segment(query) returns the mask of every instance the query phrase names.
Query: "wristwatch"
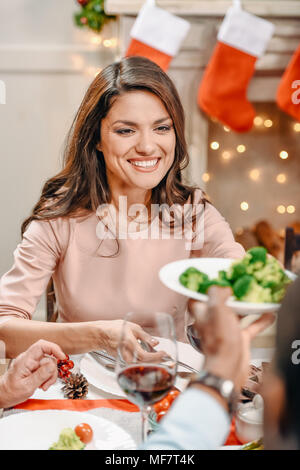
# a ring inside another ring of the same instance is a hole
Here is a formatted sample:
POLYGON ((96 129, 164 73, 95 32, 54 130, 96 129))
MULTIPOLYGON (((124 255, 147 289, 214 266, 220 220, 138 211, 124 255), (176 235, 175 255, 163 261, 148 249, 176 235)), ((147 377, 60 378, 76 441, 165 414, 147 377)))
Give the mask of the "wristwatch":
POLYGON ((236 407, 237 399, 237 395, 234 384, 231 380, 222 378, 211 373, 207 371, 200 371, 192 377, 189 386, 193 384, 201 384, 211 388, 215 390, 226 400, 228 406, 229 414, 233 415, 236 407))

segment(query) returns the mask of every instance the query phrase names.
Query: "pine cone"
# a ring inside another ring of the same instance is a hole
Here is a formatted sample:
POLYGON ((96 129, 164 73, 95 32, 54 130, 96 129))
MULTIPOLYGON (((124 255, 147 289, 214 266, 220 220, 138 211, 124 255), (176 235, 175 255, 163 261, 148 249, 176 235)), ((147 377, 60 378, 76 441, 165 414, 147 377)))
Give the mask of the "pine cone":
POLYGON ((62 388, 65 397, 69 399, 81 399, 85 398, 88 392, 88 382, 87 380, 82 374, 78 373, 75 374, 71 373, 70 377, 67 379, 65 384, 62 388))

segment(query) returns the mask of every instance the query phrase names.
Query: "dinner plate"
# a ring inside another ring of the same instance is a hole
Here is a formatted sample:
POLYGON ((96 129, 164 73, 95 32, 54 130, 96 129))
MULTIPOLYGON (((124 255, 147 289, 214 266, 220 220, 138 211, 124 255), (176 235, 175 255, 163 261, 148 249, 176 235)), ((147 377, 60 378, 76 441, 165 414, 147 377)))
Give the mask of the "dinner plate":
POLYGON ((124 398, 126 395, 119 386, 116 377, 114 370, 110 370, 106 369, 104 365, 101 364, 93 358, 90 354, 86 354, 82 359, 80 365, 80 371, 86 378, 90 384, 100 390, 113 395, 124 398))
POLYGON ((231 450, 229 451, 236 450, 241 450, 243 446, 241 445, 226 445, 228 446, 223 446, 217 449, 218 450, 227 450, 225 451, 231 450))
POLYGON ((87 423, 93 428, 93 441, 86 446, 85 450, 132 450, 136 449, 136 445, 132 438, 126 431, 109 420, 86 413, 61 410, 52 410, 50 411, 41 411, 25 412, 11 415, 0 420, 0 450, 46 450, 57 441, 62 430, 69 427, 73 429, 80 423, 87 423))
MULTIPOLYGON (((82 359, 80 363, 80 371, 86 378, 91 385, 107 393, 121 397, 127 397, 118 384, 114 370, 108 370, 97 361, 89 354, 86 354, 82 359)), ((178 360, 179 360, 199 370, 201 369, 204 361, 204 356, 198 352, 187 343, 177 342, 178 350, 178 360)), ((189 380, 178 377, 176 377, 175 385, 181 392, 186 386, 189 380)), ((156 347, 157 350, 162 349, 167 352, 169 348, 167 344, 169 340, 163 338, 159 338, 160 343, 156 347)), ((188 370, 180 366, 177 371, 185 372, 189 372, 188 370)))
MULTIPOLYGON (((225 258, 190 258, 188 259, 176 261, 163 266, 159 272, 159 277, 163 284, 172 290, 190 298, 204 302, 208 302, 208 296, 191 290, 183 286, 179 281, 179 277, 187 268, 194 267, 200 271, 206 273, 211 278, 217 277, 220 270, 228 270, 232 262, 237 260, 225 258)), ((275 312, 279 309, 280 305, 279 303, 253 303, 234 300, 233 295, 227 300, 227 305, 233 309, 237 313, 241 315, 257 314, 271 311, 275 312)), ((297 276, 293 273, 286 270, 285 272, 290 279, 294 281, 297 276)))

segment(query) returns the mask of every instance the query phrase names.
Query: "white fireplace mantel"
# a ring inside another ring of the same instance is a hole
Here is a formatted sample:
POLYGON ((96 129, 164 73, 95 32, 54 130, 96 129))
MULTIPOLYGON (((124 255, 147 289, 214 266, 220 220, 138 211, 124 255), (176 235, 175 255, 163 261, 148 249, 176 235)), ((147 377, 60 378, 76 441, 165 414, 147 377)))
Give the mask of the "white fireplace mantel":
MULTIPOLYGON (((223 16, 233 1, 227 0, 156 0, 157 6, 164 8, 172 13, 180 15, 215 16, 223 16)), ((300 16, 300 0, 270 0, 261 0, 255 1, 247 0, 242 2, 244 9, 251 13, 262 16, 287 17, 295 18, 300 16)), ((136 15, 144 2, 144 0, 106 0, 106 11, 110 14, 136 15)))
MULTIPOLYGON (((197 105, 197 90, 206 66, 209 60, 217 40, 217 33, 227 9, 232 5, 232 1, 220 0, 156 0, 156 5, 188 20, 191 25, 189 32, 183 43, 177 56, 173 58, 168 73, 173 80, 179 92, 186 114, 186 135, 189 146, 190 164, 186 174, 188 180, 205 187, 201 177, 206 170, 207 159, 208 120, 206 115, 200 111, 197 105)), ((242 0, 242 6, 247 11, 272 21, 275 26, 275 32, 268 44, 265 54, 257 61, 255 74, 250 83, 248 91, 248 97, 251 102, 274 102, 279 81, 293 54, 300 43, 300 0, 242 0)), ((121 57, 125 54, 130 38, 130 31, 144 0, 106 0, 105 9, 107 13, 117 15, 119 26, 119 51, 121 57)))

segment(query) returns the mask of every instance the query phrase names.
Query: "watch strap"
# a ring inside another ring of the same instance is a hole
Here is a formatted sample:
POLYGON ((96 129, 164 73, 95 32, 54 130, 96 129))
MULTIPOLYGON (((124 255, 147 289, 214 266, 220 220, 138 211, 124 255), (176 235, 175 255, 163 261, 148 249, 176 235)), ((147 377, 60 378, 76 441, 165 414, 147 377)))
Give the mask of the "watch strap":
POLYGON ((237 399, 237 395, 235 389, 234 384, 231 380, 222 378, 211 373, 207 371, 201 371, 194 375, 190 381, 189 386, 196 384, 201 384, 213 389, 218 392, 221 397, 227 402, 229 414, 233 415, 236 408, 237 399))

